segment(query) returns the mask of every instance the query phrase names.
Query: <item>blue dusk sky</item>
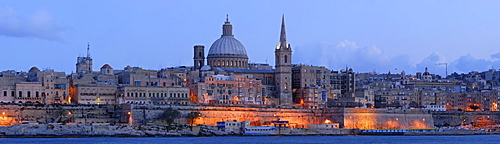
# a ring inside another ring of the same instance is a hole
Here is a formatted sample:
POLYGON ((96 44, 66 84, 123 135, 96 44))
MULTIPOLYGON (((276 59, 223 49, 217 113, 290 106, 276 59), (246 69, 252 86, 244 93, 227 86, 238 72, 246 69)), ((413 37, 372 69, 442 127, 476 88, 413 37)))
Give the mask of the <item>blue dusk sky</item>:
POLYGON ((399 73, 404 70, 409 74, 422 71, 428 66, 430 73, 445 75, 445 66, 437 63, 447 63, 449 72, 466 73, 470 71, 485 71, 492 68, 500 69, 500 1, 462 1, 458 0, 420 1, 388 1, 366 0, 356 1, 316 0, 312 1, 274 0, 204 0, 196 1, 188 0, 170 1, 87 0, 79 1, 58 0, 42 1, 1 1, 0 6, 0 71, 8 70, 27 71, 34 66, 43 69, 51 68, 57 71, 74 72, 77 57, 85 55, 88 41, 95 71, 105 64, 109 64, 115 69, 122 69, 128 65, 142 67, 146 69, 158 69, 183 65, 192 66, 193 46, 200 44, 205 45, 207 53, 211 45, 222 34, 222 25, 228 13, 233 27, 233 34, 246 48, 250 62, 274 64, 274 49, 279 39, 281 16, 285 15, 288 42, 292 45, 293 63, 323 66, 333 70, 341 70, 347 66, 352 68, 357 72, 399 73))

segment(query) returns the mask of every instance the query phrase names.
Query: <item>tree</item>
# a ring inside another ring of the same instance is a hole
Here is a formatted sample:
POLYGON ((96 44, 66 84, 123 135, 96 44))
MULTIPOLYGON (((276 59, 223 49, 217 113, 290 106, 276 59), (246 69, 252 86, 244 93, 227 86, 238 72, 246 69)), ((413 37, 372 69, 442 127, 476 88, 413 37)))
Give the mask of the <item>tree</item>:
POLYGON ((199 112, 191 112, 189 113, 188 113, 187 117, 189 121, 191 128, 192 131, 192 125, 193 125, 196 118, 201 117, 201 113, 199 112))
POLYGON ((170 107, 166 109, 160 117, 160 119, 164 120, 167 124, 169 128, 170 128, 175 119, 179 118, 181 115, 179 111, 174 109, 170 107))

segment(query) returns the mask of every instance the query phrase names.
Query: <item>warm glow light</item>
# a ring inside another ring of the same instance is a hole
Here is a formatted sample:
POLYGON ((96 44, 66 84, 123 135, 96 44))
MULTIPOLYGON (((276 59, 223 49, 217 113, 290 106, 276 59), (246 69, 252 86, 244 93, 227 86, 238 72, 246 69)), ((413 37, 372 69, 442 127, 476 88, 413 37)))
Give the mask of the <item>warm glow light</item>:
POLYGON ((68 112, 68 115, 71 115, 72 113, 73 112, 68 112))
POLYGON ((328 119, 327 119, 323 122, 326 123, 332 123, 332 121, 328 119))
POLYGON ((3 115, 5 115, 5 112, 2 112, 3 115))
POLYGON ((130 111, 126 113, 129 115, 132 113, 130 111))

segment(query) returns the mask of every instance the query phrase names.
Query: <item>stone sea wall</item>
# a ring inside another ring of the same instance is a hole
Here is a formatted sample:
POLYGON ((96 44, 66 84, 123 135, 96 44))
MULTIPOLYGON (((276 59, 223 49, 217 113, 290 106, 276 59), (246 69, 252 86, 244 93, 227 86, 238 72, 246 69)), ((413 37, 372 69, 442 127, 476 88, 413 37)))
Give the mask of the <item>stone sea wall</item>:
POLYGON ((162 113, 169 107, 180 110, 182 117, 174 121, 174 124, 192 124, 187 118, 187 114, 191 112, 200 112, 201 116, 193 120, 193 125, 216 125, 216 122, 225 121, 250 121, 253 126, 268 125, 275 120, 289 121, 292 127, 299 128, 307 128, 309 124, 315 124, 322 123, 328 120, 335 123, 339 123, 341 128, 355 129, 358 128, 366 129, 417 128, 431 128, 435 126, 453 126, 467 124, 483 125, 500 123, 500 112, 434 112, 422 110, 380 109, 358 109, 342 108, 318 110, 304 109, 263 108, 241 107, 192 106, 149 105, 45 105, 31 106, 9 105, 0 105, 0 126, 7 126, 22 122, 39 123, 43 124, 60 122, 88 124, 93 123, 125 124, 133 126, 139 126, 145 124, 155 124, 164 125, 159 118, 162 113))
POLYGON ((479 127, 483 126, 496 124, 500 124, 500 112, 496 111, 479 111, 475 112, 455 111, 443 111, 439 112, 432 112, 434 123, 437 126, 450 126, 467 125, 471 124, 479 127))
MULTIPOLYGON (((300 109, 289 109, 267 108, 256 108, 234 107, 224 107, 202 106, 172 106, 175 109, 179 110, 183 116, 174 123, 183 124, 189 123, 189 120, 185 118, 188 113, 195 111, 201 113, 200 117, 195 119, 193 123, 195 125, 216 125, 216 122, 225 121, 250 121, 252 125, 258 126, 265 125, 269 125, 273 121, 279 120, 284 121, 289 121, 294 127, 301 128, 307 128, 307 125, 322 123, 327 117, 323 116, 321 112, 317 113, 313 112, 316 110, 300 109)), ((146 123, 151 123, 158 120, 157 118, 162 114, 164 110, 170 106, 132 106, 131 114, 131 118, 130 120, 132 125, 140 125, 146 123)))

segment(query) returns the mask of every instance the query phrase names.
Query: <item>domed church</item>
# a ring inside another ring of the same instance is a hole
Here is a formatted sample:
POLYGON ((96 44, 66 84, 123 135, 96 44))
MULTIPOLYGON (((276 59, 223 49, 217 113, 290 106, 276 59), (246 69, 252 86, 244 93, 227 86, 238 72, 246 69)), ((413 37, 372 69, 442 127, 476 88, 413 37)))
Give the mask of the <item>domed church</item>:
MULTIPOLYGON (((206 57, 207 65, 204 65, 205 61, 204 49, 204 45, 194 45, 194 61, 193 70, 198 71, 199 69, 199 81, 192 81, 195 83, 199 82, 203 83, 206 76, 215 74, 218 75, 222 74, 247 75, 262 81, 261 82, 267 88, 256 90, 263 93, 257 97, 278 98, 275 104, 288 106, 292 105, 292 95, 291 91, 292 77, 292 66, 291 62, 292 56, 292 51, 290 46, 287 42, 286 37, 284 16, 282 17, 282 21, 280 37, 278 45, 274 48, 275 56, 275 70, 267 64, 262 64, 261 67, 255 67, 256 63, 249 65, 246 50, 242 43, 236 39, 232 33, 232 26, 227 17, 222 27, 222 36, 214 42, 211 46, 206 57)), ((204 96, 200 94, 199 97, 204 96)), ((253 97, 248 99, 254 99, 253 97)))
MULTIPOLYGON (((232 26, 227 17, 226 16, 226 20, 222 28, 222 33, 221 37, 214 42, 211 46, 208 53, 207 58, 207 64, 213 67, 227 68, 244 69, 248 69, 248 57, 245 48, 241 42, 234 38, 234 36, 232 33, 232 26)), ((203 54, 198 52, 201 57, 203 54)))

